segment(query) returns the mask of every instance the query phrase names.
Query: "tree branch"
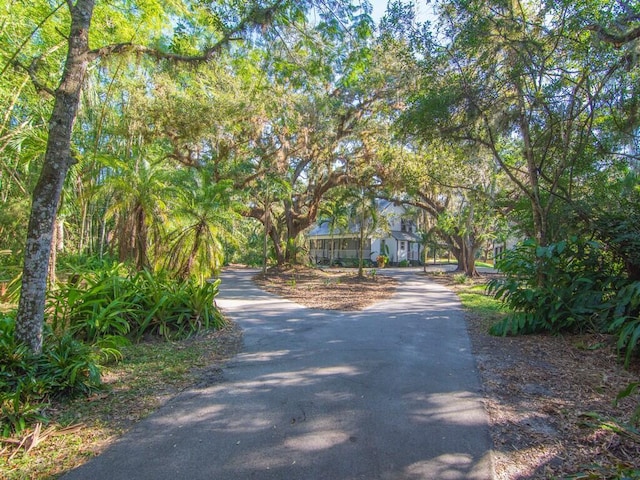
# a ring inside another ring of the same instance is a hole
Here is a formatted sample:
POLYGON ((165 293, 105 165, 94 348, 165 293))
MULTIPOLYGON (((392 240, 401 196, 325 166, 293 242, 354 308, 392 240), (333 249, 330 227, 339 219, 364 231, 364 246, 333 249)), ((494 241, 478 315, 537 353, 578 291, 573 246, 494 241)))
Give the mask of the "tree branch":
POLYGON ((236 39, 237 35, 254 26, 265 26, 271 23, 274 15, 283 2, 283 0, 278 0, 270 6, 265 8, 257 7, 253 10, 234 27, 228 31, 213 45, 205 49, 201 55, 185 55, 168 52, 164 52, 157 49, 135 44, 129 42, 114 44, 105 46, 89 51, 87 55, 90 61, 100 58, 108 57, 115 54, 132 53, 144 54, 159 59, 168 60, 179 63, 190 63, 194 64, 207 62, 219 53, 227 44, 236 39))
POLYGON ((599 25, 589 25, 586 29, 596 33, 601 40, 612 45, 619 50, 623 45, 639 38, 640 38, 640 26, 631 29, 625 32, 617 33, 610 33, 603 27, 599 25))

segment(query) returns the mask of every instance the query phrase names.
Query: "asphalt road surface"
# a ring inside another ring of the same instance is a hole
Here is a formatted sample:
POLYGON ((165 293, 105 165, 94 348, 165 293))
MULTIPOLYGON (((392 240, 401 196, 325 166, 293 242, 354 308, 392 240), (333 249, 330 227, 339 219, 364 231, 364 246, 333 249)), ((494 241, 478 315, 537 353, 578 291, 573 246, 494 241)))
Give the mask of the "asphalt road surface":
POLYGON ((407 269, 391 272, 401 281, 394 297, 359 312, 340 312, 308 309, 259 290, 251 283, 252 270, 225 271, 217 304, 244 329, 244 350, 226 366, 221 379, 207 386, 185 391, 135 427, 101 455, 65 475, 65 479, 110 479, 311 480, 492 479, 491 447, 486 414, 481 404, 480 385, 461 308, 454 294, 407 269))

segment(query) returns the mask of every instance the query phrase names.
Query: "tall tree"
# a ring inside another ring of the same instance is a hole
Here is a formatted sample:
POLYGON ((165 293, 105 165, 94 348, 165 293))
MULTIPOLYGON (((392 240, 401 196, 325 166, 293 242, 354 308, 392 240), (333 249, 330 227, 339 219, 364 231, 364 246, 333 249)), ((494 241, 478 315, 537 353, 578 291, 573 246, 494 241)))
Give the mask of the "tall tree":
POLYGON ((476 276, 475 260, 478 252, 487 242, 492 233, 498 211, 497 204, 497 172, 490 159, 489 155, 432 141, 423 146, 420 140, 404 138, 404 151, 389 156, 384 178, 385 196, 420 208, 428 215, 431 237, 435 236, 445 242, 457 261, 457 270, 469 276, 476 276))
POLYGON ((596 32, 601 40, 610 44, 617 48, 621 48, 637 42, 640 38, 640 8, 635 4, 620 0, 608 8, 612 9, 607 13, 599 11, 593 12, 594 21, 587 26, 588 29, 596 32))
POLYGON ((102 186, 103 194, 109 195, 109 202, 105 214, 105 220, 113 220, 113 244, 117 249, 117 254, 120 261, 132 261, 138 269, 149 268, 153 262, 149 255, 149 247, 154 239, 156 245, 161 241, 163 224, 166 220, 168 209, 164 199, 171 196, 172 189, 169 184, 166 171, 157 159, 148 159, 144 156, 111 163, 112 170, 102 186))
MULTIPOLYGON (((30 76, 36 87, 52 96, 53 104, 48 123, 48 137, 45 155, 39 179, 32 193, 32 203, 26 243, 21 292, 16 320, 16 339, 26 343, 33 352, 41 352, 46 283, 54 224, 62 188, 69 169, 73 162, 72 135, 88 66, 92 62, 116 55, 137 53, 178 62, 194 63, 211 61, 232 40, 243 36, 254 26, 265 26, 278 21, 299 18, 312 3, 280 0, 240 4, 236 2, 205 4, 178 1, 169 3, 154 1, 131 5, 97 4, 96 0, 66 0, 39 17, 31 36, 25 40, 7 62, 25 70, 30 76), (65 57, 59 78, 52 80, 53 87, 37 68, 43 64, 43 51, 38 52, 30 59, 19 58, 19 50, 29 42, 37 44, 42 37, 36 33, 54 16, 61 19, 65 57), (166 31, 172 28, 171 37, 167 38, 166 31), (92 29, 92 22, 95 19, 100 21, 92 29), (155 47, 169 43, 169 48, 155 47), (133 42, 137 38, 142 39, 140 43, 133 42)), ((331 1, 329 7, 341 7, 343 2, 331 1)), ((49 2, 42 2, 39 6, 49 6, 49 2)))
POLYGON ((259 135, 252 140, 252 155, 235 165, 235 176, 238 187, 252 193, 253 198, 260 198, 263 190, 261 179, 274 175, 288 184, 287 195, 279 198, 279 205, 267 216, 259 202, 251 204, 244 214, 263 222, 269 218, 269 234, 273 241, 278 263, 295 262, 300 234, 317 220, 322 200, 331 190, 346 185, 365 162, 365 151, 362 135, 370 105, 378 91, 361 92, 351 83, 368 61, 366 42, 367 29, 350 39, 344 32, 337 34, 322 28, 315 28, 304 32, 287 32, 284 43, 274 45, 265 51, 264 69, 271 94, 278 92, 278 101, 269 100, 269 108, 264 111, 259 135))
POLYGON ((210 278, 221 269, 224 261, 223 241, 232 245, 236 240, 233 234, 233 221, 235 216, 231 205, 233 181, 227 180, 216 183, 208 171, 204 169, 199 171, 183 171, 182 179, 173 213, 176 225, 167 237, 169 246, 164 255, 167 267, 182 279, 194 275, 203 280, 210 278))
POLYGON ((610 153, 606 103, 614 98, 612 56, 593 45, 576 27, 579 6, 571 2, 461 2, 455 0, 440 2, 441 29, 439 38, 444 40, 431 58, 430 71, 405 117, 405 127, 427 139, 439 136, 451 142, 485 148, 528 202, 531 219, 529 233, 542 246, 563 235, 564 223, 553 221, 561 203, 571 202, 584 184, 600 169, 599 158, 610 153))

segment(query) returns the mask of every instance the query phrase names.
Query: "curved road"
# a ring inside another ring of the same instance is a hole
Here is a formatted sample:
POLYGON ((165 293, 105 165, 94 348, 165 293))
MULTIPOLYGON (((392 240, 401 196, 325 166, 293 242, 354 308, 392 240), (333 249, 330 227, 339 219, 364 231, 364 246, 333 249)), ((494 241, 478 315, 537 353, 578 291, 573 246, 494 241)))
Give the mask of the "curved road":
POLYGON ((65 476, 69 479, 240 479, 309 480, 492 479, 492 469, 487 417, 481 404, 480 386, 460 305, 454 294, 407 269, 390 272, 401 281, 394 297, 359 312, 345 313, 308 309, 259 290, 250 280, 255 271, 231 270, 224 273, 218 305, 244 328, 244 350, 228 365, 220 382, 182 393, 150 417, 141 422, 106 452, 65 476))

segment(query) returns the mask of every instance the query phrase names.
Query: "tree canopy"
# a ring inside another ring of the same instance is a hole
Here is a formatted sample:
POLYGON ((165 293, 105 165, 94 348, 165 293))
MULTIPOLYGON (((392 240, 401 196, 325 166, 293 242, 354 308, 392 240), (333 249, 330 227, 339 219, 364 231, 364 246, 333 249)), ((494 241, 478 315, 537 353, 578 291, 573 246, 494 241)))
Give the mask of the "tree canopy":
MULTIPOLYGON (((0 229, 5 277, 18 274, 9 258, 23 260, 16 335, 35 351, 40 349, 47 281, 55 286, 57 255, 114 256, 141 269, 165 269, 177 277, 206 276, 240 251, 255 259, 268 255, 278 264, 304 261, 304 232, 321 218, 340 228, 346 210, 376 196, 411 205, 423 211, 422 233, 447 244, 466 275, 475 275, 475 258, 506 232, 546 248, 575 235, 605 243, 630 278, 637 278, 637 259, 631 244, 638 163, 638 6, 615 0, 564 2, 442 0, 433 3, 435 16, 424 22, 417 17, 412 2, 393 1, 378 27, 373 23, 368 2, 329 1, 109 2, 79 0, 75 2, 16 2, 2 12, 0 96, 6 107, 0 127, 0 229)), ((542 261, 536 281, 544 282, 542 261)))

